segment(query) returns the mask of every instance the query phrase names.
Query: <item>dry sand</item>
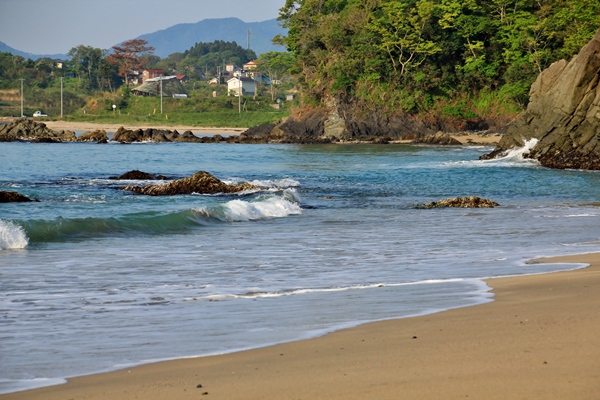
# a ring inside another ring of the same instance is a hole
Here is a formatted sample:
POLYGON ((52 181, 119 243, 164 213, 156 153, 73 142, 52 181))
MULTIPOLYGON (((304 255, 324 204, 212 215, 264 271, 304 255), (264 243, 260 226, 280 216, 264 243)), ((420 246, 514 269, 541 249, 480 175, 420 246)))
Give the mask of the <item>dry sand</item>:
POLYGON ((61 121, 44 121, 47 127, 54 130, 65 130, 87 132, 101 129, 106 131, 107 133, 111 132, 114 133, 122 126, 127 129, 150 128, 156 128, 172 130, 176 130, 181 133, 189 130, 195 133, 206 135, 211 134, 228 134, 226 135, 238 134, 245 131, 247 128, 229 128, 207 127, 199 127, 179 125, 167 126, 154 126, 142 124, 137 124, 133 125, 129 124, 120 124, 75 122, 61 121))
POLYGON ((494 288, 495 302, 419 317, 372 323, 330 334, 320 338, 225 355, 164 362, 115 372, 72 379, 64 385, 0 396, 3 399, 51 400, 192 399, 362 399, 484 399, 489 400, 536 399, 597 399, 600 395, 600 253, 555 259, 559 261, 591 263, 591 267, 581 270, 542 275, 493 279, 487 282, 494 288))

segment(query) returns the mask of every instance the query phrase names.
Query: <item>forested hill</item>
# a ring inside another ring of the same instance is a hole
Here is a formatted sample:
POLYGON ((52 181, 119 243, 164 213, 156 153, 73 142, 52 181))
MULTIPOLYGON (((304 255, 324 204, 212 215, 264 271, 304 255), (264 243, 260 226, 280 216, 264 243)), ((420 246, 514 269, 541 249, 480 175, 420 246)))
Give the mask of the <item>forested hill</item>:
POLYGON ((272 44, 272 38, 285 32, 275 19, 259 22, 248 23, 236 18, 223 18, 221 19, 207 19, 194 23, 178 24, 166 29, 140 36, 139 39, 145 40, 155 48, 154 54, 162 58, 166 58, 173 53, 185 51, 200 42, 212 42, 217 40, 236 43, 245 48, 247 47, 248 31, 250 31, 250 48, 258 55, 271 51, 284 51, 283 47, 272 44))
POLYGON ((445 112, 462 117, 474 116, 480 112, 493 112, 493 99, 499 105, 521 108, 527 103, 529 86, 541 71, 555 61, 570 58, 591 39, 600 25, 600 1, 594 0, 287 0, 279 18, 289 34, 279 40, 297 55, 298 69, 307 103, 318 104, 332 99, 364 106, 356 108, 368 112, 373 110, 404 111, 412 113, 445 112))

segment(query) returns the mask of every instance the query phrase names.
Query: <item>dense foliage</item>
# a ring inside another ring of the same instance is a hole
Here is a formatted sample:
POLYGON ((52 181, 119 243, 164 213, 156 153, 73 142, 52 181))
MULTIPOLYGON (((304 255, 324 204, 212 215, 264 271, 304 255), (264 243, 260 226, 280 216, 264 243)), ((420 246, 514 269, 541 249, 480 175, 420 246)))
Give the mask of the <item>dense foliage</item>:
MULTIPOLYGON (((288 30, 288 36, 275 38, 297 56, 296 68, 308 102, 322 103, 332 95, 340 99, 364 105, 366 111, 377 109, 424 112, 459 99, 472 99, 492 94, 522 106, 526 103, 529 87, 537 75, 551 63, 562 58, 570 58, 591 39, 600 25, 600 3, 596 0, 288 0, 280 12, 280 21, 288 30)), ((458 115, 465 112, 454 110, 458 115)))

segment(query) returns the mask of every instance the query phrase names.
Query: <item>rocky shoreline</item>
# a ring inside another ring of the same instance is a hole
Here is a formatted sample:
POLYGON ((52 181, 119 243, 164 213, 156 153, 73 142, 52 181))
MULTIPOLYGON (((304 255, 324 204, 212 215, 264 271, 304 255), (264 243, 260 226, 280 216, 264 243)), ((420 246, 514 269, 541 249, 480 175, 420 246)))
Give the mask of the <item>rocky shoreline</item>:
POLYGON ((524 146, 526 142, 534 140, 535 144, 526 156, 539 161, 544 166, 557 169, 569 169, 600 170, 600 29, 591 41, 569 62, 562 60, 553 64, 540 74, 530 90, 530 102, 524 114, 510 126, 507 132, 494 150, 481 158, 488 159, 501 156, 511 149, 524 146))

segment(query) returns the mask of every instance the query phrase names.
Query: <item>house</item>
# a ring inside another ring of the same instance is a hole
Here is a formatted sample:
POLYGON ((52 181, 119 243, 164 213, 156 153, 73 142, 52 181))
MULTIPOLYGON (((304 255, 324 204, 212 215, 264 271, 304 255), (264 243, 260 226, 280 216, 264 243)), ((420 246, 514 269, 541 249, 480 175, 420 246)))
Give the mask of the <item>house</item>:
POLYGON ((167 76, 165 77, 159 77, 148 79, 141 85, 131 90, 132 94, 139 96, 159 96, 162 88, 162 96, 167 97, 186 98, 187 94, 181 82, 174 76, 167 76))
POLYGON ((141 83, 143 83, 149 79, 151 79, 164 76, 165 75, 165 71, 161 69, 147 69, 142 71, 142 76, 141 83))
POLYGON ((220 78, 217 77, 210 79, 208 82, 209 85, 219 85, 220 83, 220 78))
POLYGON ((233 72, 238 69, 236 65, 231 63, 225 65, 225 70, 228 72, 233 72))
POLYGON ((189 79, 186 75, 182 74, 178 74, 180 75, 175 75, 175 76, 179 81, 183 83, 183 82, 187 82, 189 79))
POLYGON ((242 89, 242 95, 246 95, 253 96, 256 94, 256 82, 254 79, 247 77, 235 77, 228 80, 227 83, 228 87, 228 91, 230 94, 233 93, 237 96, 242 89))
POLYGON ((254 60, 252 60, 247 63, 243 64, 243 69, 247 71, 250 71, 258 68, 258 65, 256 61, 254 60))

